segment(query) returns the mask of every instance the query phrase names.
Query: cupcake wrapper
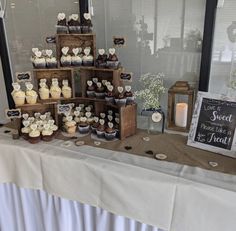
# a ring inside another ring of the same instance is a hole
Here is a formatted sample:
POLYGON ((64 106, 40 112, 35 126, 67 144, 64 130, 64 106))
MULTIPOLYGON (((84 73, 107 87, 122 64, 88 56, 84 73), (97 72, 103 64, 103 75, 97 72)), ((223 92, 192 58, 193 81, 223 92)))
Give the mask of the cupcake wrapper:
POLYGON ((74 66, 81 66, 82 64, 82 62, 74 61, 73 61, 70 63, 74 66))
POLYGON ((67 66, 71 66, 71 62, 67 61, 63 61, 65 62, 61 62, 61 65, 65 67, 67 66))
POLYGON ((28 141, 30 142, 28 143, 34 144, 39 143, 41 139, 40 135, 39 137, 29 137, 28 141))
POLYGON ((93 91, 87 91, 87 97, 92 98, 96 97, 95 96, 95 92, 93 91))
POLYGON ((119 68, 120 64, 120 62, 118 61, 107 61, 107 67, 111 69, 115 69, 119 68))
POLYGON ((126 104, 127 99, 125 98, 123 99, 115 99, 116 104, 119 106, 125 106, 126 104))
POLYGON ((47 66, 49 68, 56 68, 57 67, 57 63, 47 63, 46 67, 47 66))
POLYGON ((37 64, 34 63, 34 68, 39 69, 47 68, 46 67, 46 63, 39 64, 35 63, 37 64))
POLYGON ((48 135, 46 136, 42 136, 42 140, 46 142, 49 142, 53 140, 53 135, 49 135, 51 136, 48 135))
POLYGON ((57 30, 57 34, 67 34, 68 32, 68 27, 66 26, 62 26, 58 25, 56 26, 57 30))
POLYGON ((104 131, 100 131, 96 130, 97 136, 99 138, 104 138, 105 134, 105 132, 104 131))
POLYGON ((105 133, 105 138, 108 140, 112 140, 116 138, 116 132, 112 132, 114 133, 105 133))
POLYGON ((82 31, 81 30, 81 26, 71 26, 67 27, 69 28, 69 33, 74 34, 72 33, 76 34, 80 34, 82 31))
POLYGON ((97 128, 91 126, 92 133, 96 134, 96 132, 97 128))
POLYGON ((100 99, 104 99, 105 97, 105 93, 99 93, 95 92, 95 94, 96 98, 100 99))
POLYGON ((130 104, 134 103, 134 96, 132 97, 127 97, 127 102, 125 103, 130 104))
POLYGON ((78 126, 78 129, 81 134, 85 134, 89 133, 89 130, 90 126, 89 125, 85 127, 78 126))
POLYGON ((105 97, 106 102, 109 103, 114 104, 114 97, 105 97))
POLYGON ((93 27, 87 26, 83 26, 81 27, 82 31, 83 34, 92 33, 92 31, 93 27))
POLYGON ((94 64, 94 62, 92 61, 83 61, 83 65, 86 66, 93 66, 94 64))

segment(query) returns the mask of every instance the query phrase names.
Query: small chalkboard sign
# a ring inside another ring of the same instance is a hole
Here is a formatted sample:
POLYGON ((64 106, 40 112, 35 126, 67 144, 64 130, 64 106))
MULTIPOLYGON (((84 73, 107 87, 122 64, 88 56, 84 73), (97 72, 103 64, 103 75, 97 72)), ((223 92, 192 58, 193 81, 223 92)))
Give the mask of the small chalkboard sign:
POLYGON ((46 42, 50 44, 51 43, 52 44, 56 43, 56 37, 54 36, 49 36, 47 37, 46 38, 46 42))
POLYGON ((12 119, 21 118, 21 109, 6 109, 5 111, 5 115, 7 119, 12 119))
POLYGON ((120 46, 118 47, 122 46, 125 46, 126 44, 126 39, 123 37, 118 37, 114 36, 113 38, 113 42, 114 46, 120 46))
POLYGON ((132 79, 133 73, 129 72, 122 72, 120 75, 120 79, 124 81, 130 81, 131 83, 132 79))
POLYGON ((17 82, 26 82, 31 81, 31 72, 27 71, 29 72, 16 72, 16 78, 17 82))
POLYGON ((199 92, 195 107, 188 139, 188 145, 211 151, 216 152, 220 154, 230 156, 236 158, 236 136, 235 132, 236 122, 236 99, 218 95, 207 93, 199 92))
POLYGON ((57 106, 58 114, 65 114, 65 115, 70 113, 72 108, 72 105, 70 104, 58 104, 57 106))

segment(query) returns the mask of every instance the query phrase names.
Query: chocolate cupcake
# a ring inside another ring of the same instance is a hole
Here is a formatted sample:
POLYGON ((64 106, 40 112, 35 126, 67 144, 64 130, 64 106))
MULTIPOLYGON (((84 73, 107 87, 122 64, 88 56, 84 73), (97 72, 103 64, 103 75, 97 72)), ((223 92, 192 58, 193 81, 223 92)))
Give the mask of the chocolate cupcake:
POLYGON ((84 13, 84 21, 81 27, 82 29, 82 33, 85 34, 92 33, 92 30, 93 26, 91 20, 91 15, 88 13, 84 13))
POLYGON ((131 86, 125 86, 125 90, 126 90, 124 94, 124 95, 126 98, 127 99, 126 104, 129 105, 134 103, 134 96, 132 92, 131 91, 131 86))
POLYGON ((91 126, 92 133, 95 133, 96 135, 96 131, 99 125, 99 118, 98 117, 94 117, 93 120, 94 121, 91 126))
POLYGON ((107 67, 112 69, 116 69, 120 67, 120 61, 119 63, 118 58, 116 54, 115 53, 115 48, 110 48, 109 51, 109 55, 107 61, 107 67))
POLYGON ((95 62, 95 66, 98 68, 106 68, 107 62, 106 64, 107 60, 107 54, 105 54, 105 50, 103 49, 99 49, 98 52, 99 54, 95 62))
POLYGON ((92 81, 88 80, 90 81, 87 81, 87 89, 86 94, 87 92, 87 97, 92 98, 96 97, 95 96, 95 87, 92 81))
POLYGON ((123 91, 123 87, 118 87, 118 93, 115 99, 116 104, 119 106, 125 106, 126 104, 127 99, 126 98, 124 95, 123 91))
POLYGON ((68 29, 66 20, 66 16, 65 13, 59 13, 57 19, 58 17, 57 27, 56 25, 57 30, 57 34, 66 34, 68 33, 68 29))
POLYGON ((80 120, 78 128, 80 133, 82 134, 86 134, 89 133, 89 129, 90 127, 87 122, 87 118, 85 117, 81 117, 80 120))
POLYGON ((105 97, 106 102, 112 104, 114 103, 114 92, 113 91, 114 87, 111 85, 107 85, 107 91, 105 97))
POLYGON ((79 20, 79 15, 77 14, 73 14, 69 16, 68 26, 69 30, 69 33, 74 34, 80 34, 81 32, 81 26, 79 20))
POLYGON ((104 119, 100 119, 99 121, 99 125, 96 131, 97 133, 97 137, 100 138, 104 138, 105 134, 105 120, 104 119))
POLYGON ((103 83, 98 82, 97 85, 97 89, 96 87, 95 94, 96 98, 100 99, 104 99, 105 97, 105 89, 103 85, 101 84, 103 83))
POLYGON ((105 131, 105 137, 107 140, 111 140, 115 139, 116 135, 116 131, 115 131, 113 123, 109 122, 108 125, 108 126, 105 131))

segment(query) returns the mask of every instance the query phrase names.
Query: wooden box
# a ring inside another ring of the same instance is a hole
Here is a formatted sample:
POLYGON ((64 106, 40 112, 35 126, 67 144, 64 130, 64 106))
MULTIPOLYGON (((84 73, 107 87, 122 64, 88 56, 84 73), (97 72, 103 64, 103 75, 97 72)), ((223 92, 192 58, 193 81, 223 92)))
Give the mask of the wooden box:
MULTIPOLYGON (((69 85, 72 89, 72 98, 75 97, 74 77, 74 73, 72 68, 59 68, 57 69, 38 69, 33 71, 36 90, 39 90, 39 85, 40 79, 47 79, 47 86, 50 88, 52 80, 52 78, 57 78, 59 82, 59 86, 62 87, 62 81, 64 80, 68 80, 69 84, 69 85)), ((54 102, 59 101, 51 98, 46 100, 44 100, 40 99, 40 95, 39 98, 39 102, 54 102)), ((60 99, 64 99, 63 97, 60 99)))
POLYGON ((101 82, 102 80, 106 80, 111 82, 114 87, 114 88, 116 91, 118 86, 123 86, 123 82, 120 78, 120 74, 121 74, 122 70, 121 68, 117 70, 113 69, 104 69, 92 67, 91 68, 81 67, 80 70, 81 88, 82 93, 82 97, 87 97, 86 91, 87 89, 87 82, 88 80, 92 80, 92 78, 98 78, 98 81, 101 82))
POLYGON ((62 54, 61 49, 64 47, 69 47, 69 54, 72 55, 73 55, 72 50, 74 48, 80 48, 80 46, 83 50, 87 47, 90 47, 91 49, 91 55, 93 55, 95 61, 96 57, 96 36, 93 34, 58 34, 56 37, 56 41, 57 55, 58 65, 61 66, 60 61, 62 54))

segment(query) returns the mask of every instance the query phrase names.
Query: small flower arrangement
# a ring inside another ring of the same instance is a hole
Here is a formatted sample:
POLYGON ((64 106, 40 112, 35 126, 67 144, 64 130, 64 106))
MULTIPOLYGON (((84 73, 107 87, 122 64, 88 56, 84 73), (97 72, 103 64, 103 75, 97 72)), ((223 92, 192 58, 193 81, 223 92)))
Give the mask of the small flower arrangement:
POLYGON ((143 100, 143 107, 146 109, 155 109, 160 108, 160 98, 163 93, 165 93, 165 89, 166 90, 164 86, 163 81, 164 74, 162 73, 154 74, 148 73, 143 75, 142 75, 139 81, 141 82, 144 87, 144 89, 135 92, 135 96, 143 100))

